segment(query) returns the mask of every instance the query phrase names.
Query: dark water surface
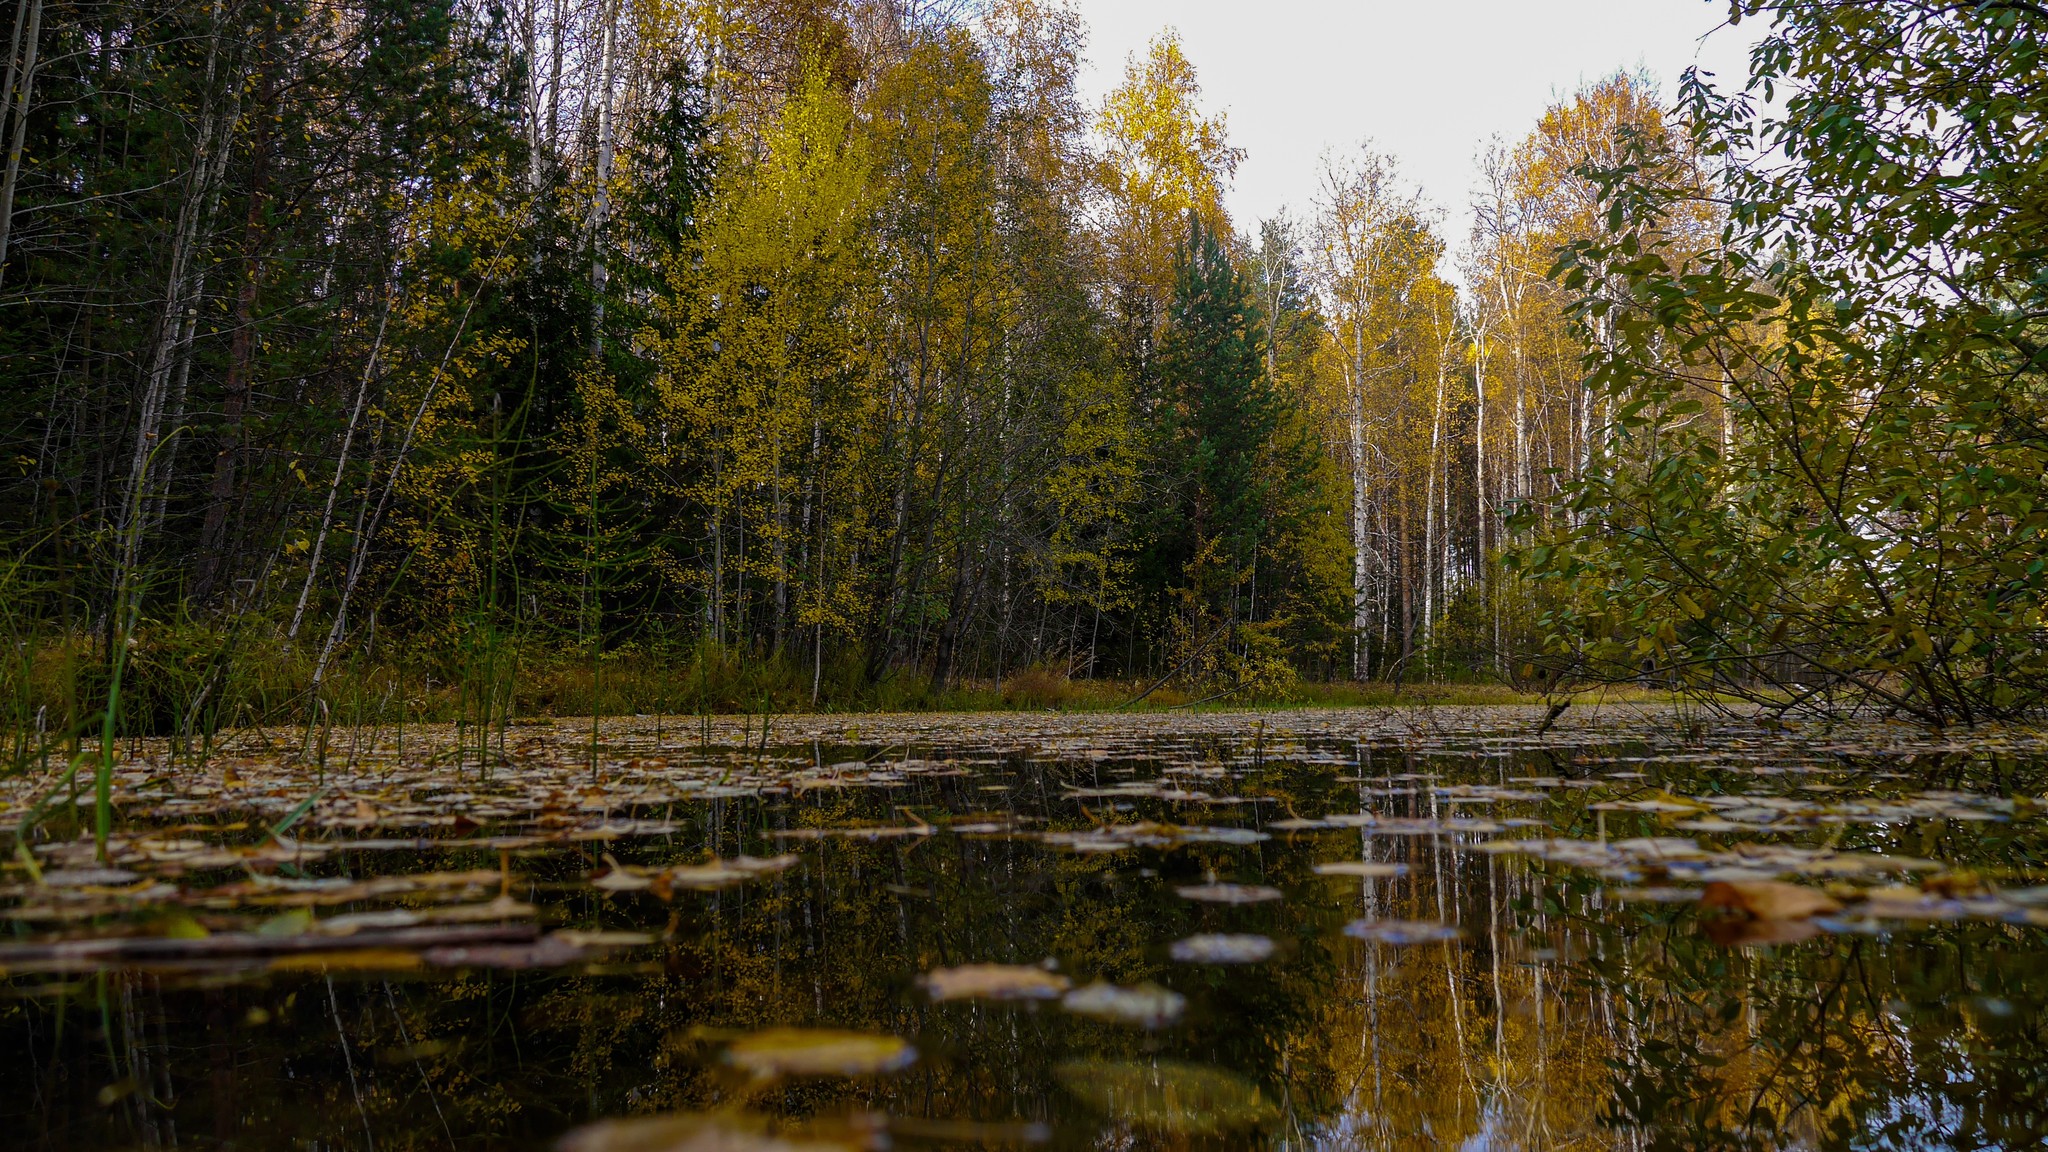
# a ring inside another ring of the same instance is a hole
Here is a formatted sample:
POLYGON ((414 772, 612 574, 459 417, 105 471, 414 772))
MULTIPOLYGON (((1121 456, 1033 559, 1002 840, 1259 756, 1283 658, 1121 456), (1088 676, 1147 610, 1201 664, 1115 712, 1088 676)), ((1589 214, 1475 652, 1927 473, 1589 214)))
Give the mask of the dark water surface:
MULTIPOLYGON (((1674 712, 1576 709, 1540 735, 1541 713, 1514 708, 1245 715, 879 717, 607 721, 515 726, 479 750, 446 729, 245 735, 198 766, 137 748, 120 773, 122 820, 110 867, 93 862, 90 841, 44 839, 0 888, 0 1146, 25 1148, 474 1149, 692 1150, 895 1148, 2036 1148, 2048 1143, 2048 901, 2042 745, 2024 734, 1933 737, 1892 726, 1787 730, 1674 712), (1271 941, 1266 959, 1209 962, 1257 942, 1271 941), (609 1119, 662 1116, 665 1124, 586 1127, 609 1119)), ((13 825, 36 782, 9 781, 0 820, 13 825)))

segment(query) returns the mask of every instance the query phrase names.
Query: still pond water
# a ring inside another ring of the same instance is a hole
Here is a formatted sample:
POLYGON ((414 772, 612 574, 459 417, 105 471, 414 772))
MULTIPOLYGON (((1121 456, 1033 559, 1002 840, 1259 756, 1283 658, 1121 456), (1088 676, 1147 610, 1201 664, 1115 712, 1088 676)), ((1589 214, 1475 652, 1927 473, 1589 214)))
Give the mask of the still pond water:
MULTIPOLYGON (((477 748, 449 728, 241 734, 197 765, 135 746, 118 776, 121 822, 107 863, 59 819, 0 882, 0 1146, 13 1148, 530 1149, 617 1152, 967 1148, 2038 1148, 2048 1141, 2047 746, 2033 733, 1930 734, 1890 725, 1780 728, 1684 712, 1580 707, 1544 731, 1540 709, 1430 709, 1225 715, 667 718, 517 724, 477 748)), ((0 820, 12 827, 46 779, 0 781, 0 820)))

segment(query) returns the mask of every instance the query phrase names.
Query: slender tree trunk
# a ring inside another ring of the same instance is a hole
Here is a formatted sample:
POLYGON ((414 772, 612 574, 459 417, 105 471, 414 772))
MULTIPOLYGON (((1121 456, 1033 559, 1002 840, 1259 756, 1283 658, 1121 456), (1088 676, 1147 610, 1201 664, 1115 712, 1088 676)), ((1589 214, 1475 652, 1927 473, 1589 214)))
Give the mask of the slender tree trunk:
POLYGON ((524 99, 528 156, 528 194, 537 201, 542 175, 543 142, 539 83, 539 19, 538 0, 523 0, 520 33, 526 62, 524 99))
POLYGON ((377 367, 390 310, 390 303, 387 297, 359 385, 325 501, 314 544, 310 552, 306 576, 287 633, 287 639, 295 639, 301 627, 312 589, 316 581, 346 470, 353 441, 377 367))
POLYGON ((1423 584, 1423 613, 1421 626, 1423 642, 1427 645, 1431 641, 1435 616, 1437 576, 1435 571, 1439 530, 1447 531, 1449 526, 1441 523, 1438 513, 1439 495, 1438 473, 1442 442, 1445 375, 1441 351, 1438 357, 1437 380, 1432 410, 1430 449, 1426 464, 1428 470, 1425 493, 1425 522, 1422 578, 1423 584))
POLYGON ((1476 333, 1475 384, 1474 483, 1475 535, 1475 571, 1482 601, 1486 600, 1489 590, 1489 512, 1486 484, 1486 361, 1487 351, 1485 330, 1481 329, 1476 333))
POLYGON ((770 549, 773 574, 771 617, 771 648, 778 655, 784 650, 789 604, 788 556, 789 504, 784 485, 778 434, 778 446, 771 458, 771 508, 770 549))
POLYGON ((1346 366, 1347 390, 1350 402, 1348 431, 1352 473, 1351 522, 1354 545, 1353 572, 1353 621, 1354 643, 1353 676, 1362 682, 1370 677, 1370 654, 1368 640, 1371 620, 1369 606, 1371 547, 1369 515, 1367 451, 1362 373, 1354 366, 1346 366))
POLYGON ((25 143, 36 69, 44 0, 19 0, 8 57, 5 92, 0 94, 0 129, 7 127, 10 114, 12 131, 8 138, 4 174, 0 174, 0 277, 4 277, 9 251, 13 206, 25 143))
POLYGON ((605 299, 608 271, 603 255, 615 145, 614 114, 618 11, 619 0, 608 0, 603 9, 603 19, 595 180, 587 230, 591 254, 592 322, 590 347, 593 356, 602 352, 604 339, 605 299))
MULTIPOLYGON (((310 686, 312 694, 317 696, 330 658, 346 633, 349 607, 367 564, 368 556, 408 459, 411 445, 464 334, 477 302, 489 284, 487 280, 479 284, 472 295, 401 439, 374 508, 360 524, 353 540, 337 608, 314 668, 310 686)), ((370 508, 367 496, 363 508, 370 508)))
MULTIPOLYGON (((193 594, 198 601, 208 599, 228 559, 224 529, 234 497, 240 452, 240 439, 252 385, 251 377, 255 347, 255 315, 262 274, 261 256, 271 141, 268 117, 260 117, 251 145, 251 164, 242 242, 242 271, 233 309, 228 365, 223 384, 222 418, 202 528, 193 594)), ((267 107, 276 97, 267 65, 257 103, 267 107)))
POLYGON ((191 322, 194 253, 206 230, 214 194, 224 170, 234 126, 239 116, 239 84, 233 86, 238 94, 230 113, 222 117, 216 103, 221 9, 217 0, 214 9, 214 31, 209 43, 202 111, 194 164, 173 234, 165 297, 139 409, 129 477, 120 512, 121 572, 130 571, 138 558, 142 533, 130 530, 130 518, 143 515, 163 419, 176 380, 191 322))

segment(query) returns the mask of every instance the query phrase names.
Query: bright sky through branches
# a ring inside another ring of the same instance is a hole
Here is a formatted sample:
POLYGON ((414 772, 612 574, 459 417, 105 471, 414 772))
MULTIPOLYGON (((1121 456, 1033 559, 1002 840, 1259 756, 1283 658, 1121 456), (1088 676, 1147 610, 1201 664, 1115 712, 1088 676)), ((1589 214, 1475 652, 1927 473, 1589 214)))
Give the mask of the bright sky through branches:
POLYGON ((1530 132, 1546 105, 1619 68, 1647 67, 1670 99, 1683 68, 1696 63, 1732 88, 1746 76, 1746 56, 1762 25, 1727 28, 1725 0, 1468 0, 1462 3, 1418 3, 1413 0, 1074 0, 1091 31, 1083 93, 1094 103, 1121 78, 1126 58, 1168 25, 1177 29, 1202 81, 1204 110, 1227 110, 1232 143, 1249 150, 1228 201, 1241 228, 1286 207, 1302 217, 1310 208, 1324 151, 1350 149, 1367 137, 1398 158, 1404 176, 1447 213, 1445 235, 1456 243, 1466 230, 1477 150, 1495 134, 1512 144, 1530 132))

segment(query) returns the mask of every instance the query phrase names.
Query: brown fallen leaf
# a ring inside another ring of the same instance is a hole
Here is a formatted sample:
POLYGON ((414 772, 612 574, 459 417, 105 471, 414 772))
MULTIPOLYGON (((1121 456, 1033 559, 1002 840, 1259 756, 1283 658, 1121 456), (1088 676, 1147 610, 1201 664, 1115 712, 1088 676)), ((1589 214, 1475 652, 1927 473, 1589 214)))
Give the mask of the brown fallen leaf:
POLYGON ((1057 999, 1072 985, 1066 977, 1033 966, 994 964, 971 964, 952 968, 938 969, 926 974, 921 980, 933 999, 939 1001, 962 999, 1029 1000, 1057 999))
POLYGON ((1707 886, 1701 897, 1702 907, 1731 909, 1754 919, 1770 921, 1803 920, 1816 915, 1832 914, 1841 910, 1842 905, 1822 891, 1809 887, 1776 881, 1752 880, 1748 881, 1716 881, 1707 886))

